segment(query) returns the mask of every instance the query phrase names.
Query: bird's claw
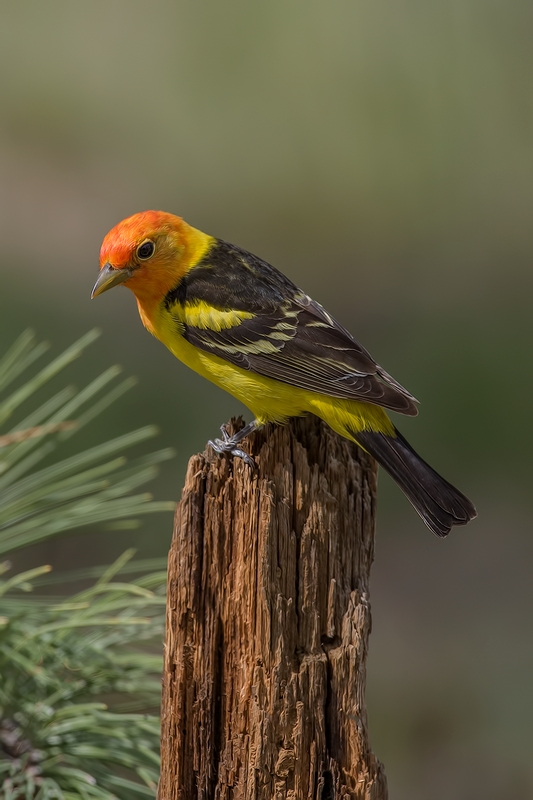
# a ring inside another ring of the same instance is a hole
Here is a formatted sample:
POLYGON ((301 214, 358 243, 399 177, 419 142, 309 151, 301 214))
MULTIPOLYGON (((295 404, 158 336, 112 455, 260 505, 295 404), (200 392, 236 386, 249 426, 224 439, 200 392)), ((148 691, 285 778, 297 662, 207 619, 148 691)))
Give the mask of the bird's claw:
POLYGON ((248 454, 244 451, 238 448, 234 448, 229 452, 235 457, 241 458, 244 462, 246 464, 254 470, 257 470, 257 465, 254 459, 248 454))
MULTIPOLYGON (((231 438, 227 431, 225 424, 221 424, 220 428, 223 438, 224 443, 225 443, 229 442, 231 438)), ((217 440, 215 441, 219 441, 221 440, 217 440)))
POLYGON ((236 446, 237 444, 228 434, 224 425, 220 427, 224 439, 209 440, 208 444, 212 447, 215 452, 221 455, 231 455, 235 457, 240 458, 249 466, 253 469, 258 468, 253 458, 244 451, 236 446))

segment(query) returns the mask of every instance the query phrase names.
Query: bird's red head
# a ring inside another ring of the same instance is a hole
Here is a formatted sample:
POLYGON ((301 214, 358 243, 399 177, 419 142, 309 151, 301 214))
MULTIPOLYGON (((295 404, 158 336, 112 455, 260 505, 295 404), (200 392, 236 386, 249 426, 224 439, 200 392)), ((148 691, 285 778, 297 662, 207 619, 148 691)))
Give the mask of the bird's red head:
POLYGON ((121 283, 127 285, 134 293, 140 302, 158 302, 170 290, 175 287, 201 252, 207 249, 209 237, 196 230, 175 215, 160 211, 143 211, 122 221, 109 231, 103 241, 100 253, 100 272, 92 293, 94 297, 121 283))

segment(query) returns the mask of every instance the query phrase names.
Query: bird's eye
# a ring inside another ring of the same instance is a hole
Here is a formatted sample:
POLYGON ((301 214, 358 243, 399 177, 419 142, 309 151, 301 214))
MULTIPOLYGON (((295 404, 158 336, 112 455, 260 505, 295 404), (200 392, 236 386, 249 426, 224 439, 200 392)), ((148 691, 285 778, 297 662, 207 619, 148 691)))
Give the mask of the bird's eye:
POLYGON ((152 256, 155 250, 155 246, 153 242, 149 240, 145 240, 137 249, 137 257, 142 260, 146 260, 152 256))

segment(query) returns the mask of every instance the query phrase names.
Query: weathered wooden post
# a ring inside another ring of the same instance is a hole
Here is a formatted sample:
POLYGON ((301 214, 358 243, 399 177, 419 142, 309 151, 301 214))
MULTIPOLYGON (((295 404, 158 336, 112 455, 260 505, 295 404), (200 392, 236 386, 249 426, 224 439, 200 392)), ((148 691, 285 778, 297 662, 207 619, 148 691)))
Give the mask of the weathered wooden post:
POLYGON ((369 748, 365 703, 365 670, 370 624, 368 589, 373 550, 376 485, 375 461, 313 416, 261 431, 250 437, 250 451, 259 467, 255 473, 245 464, 205 453, 190 458, 183 495, 177 511, 169 562, 166 648, 162 708, 162 768, 158 800, 332 800, 338 798, 385 800, 387 792, 384 770, 369 748))

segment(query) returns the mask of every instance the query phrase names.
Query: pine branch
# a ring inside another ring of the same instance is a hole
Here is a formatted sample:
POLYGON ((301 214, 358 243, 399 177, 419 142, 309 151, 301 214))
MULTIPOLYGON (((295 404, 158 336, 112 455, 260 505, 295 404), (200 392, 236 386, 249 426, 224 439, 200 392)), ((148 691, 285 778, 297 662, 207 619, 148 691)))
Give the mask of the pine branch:
MULTIPOLYGON (((71 597, 33 596, 31 591, 44 584, 51 567, 43 566, 9 577, 10 562, 0 563, 0 793, 5 800, 108 800, 155 796, 159 767, 159 718, 146 710, 159 707, 161 659, 152 653, 152 643, 163 636, 165 571, 160 560, 132 563, 133 550, 129 550, 111 566, 77 570, 70 574, 49 576, 53 583, 94 578, 93 585, 71 597), (149 571, 156 570, 127 583, 121 576, 149 571)), ((119 367, 111 367, 79 391, 68 386, 28 412, 20 425, 0 436, 0 554, 102 522, 118 527, 137 527, 140 514, 174 510, 174 503, 154 501, 148 493, 135 490, 157 476, 159 464, 174 455, 168 448, 127 461, 124 451, 153 437, 158 431, 150 425, 41 467, 44 458, 55 455, 64 440, 72 436, 136 384, 133 377, 107 389, 119 374, 119 367)), ((34 392, 80 355, 99 335, 93 330, 0 401, 0 424, 5 423, 15 410, 30 402, 34 392)), ((45 353, 47 345, 36 343, 31 332, 24 333, 0 361, 0 395, 45 353)))

